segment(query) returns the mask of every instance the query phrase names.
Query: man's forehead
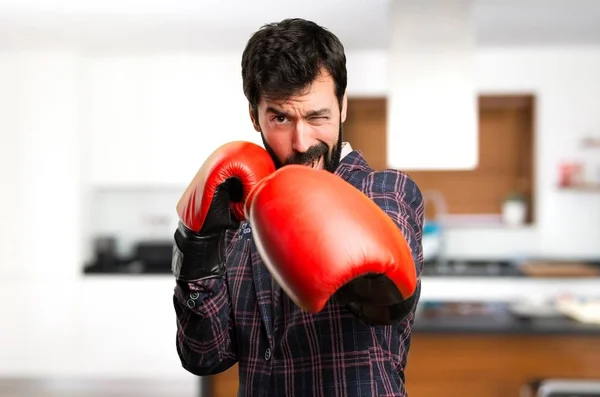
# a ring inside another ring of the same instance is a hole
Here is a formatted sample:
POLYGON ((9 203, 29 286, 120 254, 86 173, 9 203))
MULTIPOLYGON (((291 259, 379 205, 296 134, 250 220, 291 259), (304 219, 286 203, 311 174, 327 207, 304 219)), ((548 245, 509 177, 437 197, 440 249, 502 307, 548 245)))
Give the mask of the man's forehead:
POLYGON ((277 109, 282 111, 287 110, 316 110, 335 107, 337 100, 333 81, 329 74, 325 73, 321 73, 311 84, 285 98, 270 98, 269 95, 263 95, 259 105, 262 109, 277 109))
POLYGON ((282 100, 269 100, 267 99, 261 100, 260 108, 264 111, 271 112, 296 112, 306 113, 309 112, 320 112, 331 111, 332 107, 334 107, 336 98, 333 94, 331 97, 327 96, 295 96, 282 100))

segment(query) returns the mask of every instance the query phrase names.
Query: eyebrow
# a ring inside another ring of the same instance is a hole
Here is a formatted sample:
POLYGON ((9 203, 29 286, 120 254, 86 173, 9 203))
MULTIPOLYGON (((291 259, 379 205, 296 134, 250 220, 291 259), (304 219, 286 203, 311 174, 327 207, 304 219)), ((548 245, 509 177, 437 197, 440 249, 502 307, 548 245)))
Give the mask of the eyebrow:
POLYGON ((308 117, 312 117, 325 116, 330 115, 330 110, 326 108, 321 108, 323 109, 314 110, 307 112, 306 116, 308 117))
MULTIPOLYGON (((305 117, 312 117, 327 116, 331 114, 331 111, 327 108, 320 108, 322 109, 308 111, 305 115, 305 117)), ((268 107, 267 107, 266 111, 280 116, 288 116, 288 114, 284 111, 270 106, 268 107)))
POLYGON ((287 113, 283 111, 270 106, 266 109, 267 114, 268 113, 271 113, 282 116, 287 116, 287 113))

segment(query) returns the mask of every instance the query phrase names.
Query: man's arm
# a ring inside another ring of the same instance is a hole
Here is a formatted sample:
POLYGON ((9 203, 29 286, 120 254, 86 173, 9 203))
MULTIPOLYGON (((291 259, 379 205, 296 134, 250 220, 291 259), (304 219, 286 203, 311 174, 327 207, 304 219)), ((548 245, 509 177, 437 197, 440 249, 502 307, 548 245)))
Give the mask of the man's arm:
MULTIPOLYGON (((237 350, 231 301, 227 285, 227 273, 222 276, 193 282, 176 281, 173 299, 177 323, 177 336, 176 340, 177 352, 183 367, 189 372, 199 376, 212 375, 225 371, 237 362, 237 350)), ((225 240, 226 248, 230 243, 234 231, 228 231, 225 240)))
POLYGON ((220 146, 204 162, 184 192, 177 205, 177 212, 180 220, 174 234, 172 269, 176 282, 173 300, 177 321, 177 351, 184 369, 199 376, 219 373, 230 367, 237 361, 233 314, 227 281, 229 246, 243 219, 244 201, 259 181, 275 171, 275 167, 269 153, 260 146, 250 142, 234 141, 220 146))
MULTIPOLYGON (((417 276, 417 287, 415 293, 404 301, 389 309, 392 322, 399 322, 405 320, 415 309, 420 297, 421 287, 421 275, 423 267, 422 240, 424 209, 424 204, 422 194, 415 182, 406 174, 400 171, 392 170, 371 172, 363 181, 362 188, 363 193, 373 201, 391 218, 401 231, 409 247, 417 276)), ((369 317, 369 308, 362 305, 362 314, 369 317)), ((378 317, 375 313, 380 308, 370 308, 374 312, 373 316, 378 317)))

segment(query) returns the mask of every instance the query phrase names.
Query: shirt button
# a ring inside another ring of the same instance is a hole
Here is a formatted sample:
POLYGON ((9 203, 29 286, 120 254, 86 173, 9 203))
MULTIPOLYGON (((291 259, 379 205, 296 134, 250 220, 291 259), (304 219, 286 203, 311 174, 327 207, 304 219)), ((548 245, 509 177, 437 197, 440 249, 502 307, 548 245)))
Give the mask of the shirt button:
POLYGON ((267 348, 265 352, 265 360, 270 360, 272 353, 270 348, 267 348))
POLYGON ((194 300, 198 299, 199 295, 199 293, 198 292, 194 292, 190 294, 190 298, 194 300))
POLYGON ((188 299, 187 302, 187 306, 190 308, 194 308, 196 304, 194 300, 192 299, 188 299))

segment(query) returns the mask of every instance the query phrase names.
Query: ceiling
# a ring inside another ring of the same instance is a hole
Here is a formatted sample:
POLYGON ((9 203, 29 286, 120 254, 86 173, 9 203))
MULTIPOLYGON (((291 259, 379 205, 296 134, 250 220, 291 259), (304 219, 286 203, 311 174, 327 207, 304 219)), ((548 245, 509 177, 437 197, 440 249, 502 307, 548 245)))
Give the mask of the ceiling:
MULTIPOLYGON (((388 47, 388 8, 390 0, 121 0, 0 0, 0 44, 22 43, 65 42, 95 48, 125 49, 193 47, 199 49, 239 50, 253 32, 264 23, 295 16, 311 19, 327 27, 338 35, 348 49, 383 49, 388 47)), ((474 0, 473 15, 476 28, 478 45, 482 47, 525 45, 577 45, 600 44, 600 0, 474 0)))

